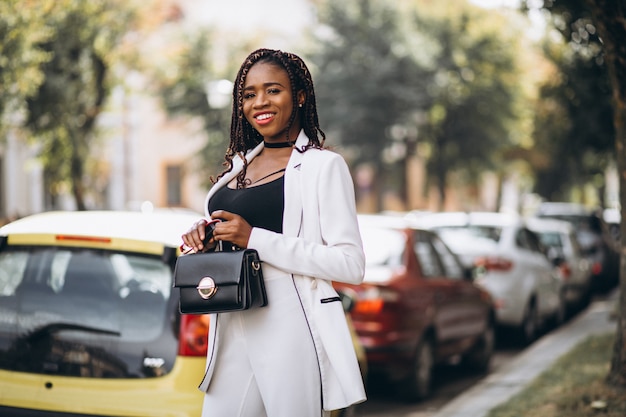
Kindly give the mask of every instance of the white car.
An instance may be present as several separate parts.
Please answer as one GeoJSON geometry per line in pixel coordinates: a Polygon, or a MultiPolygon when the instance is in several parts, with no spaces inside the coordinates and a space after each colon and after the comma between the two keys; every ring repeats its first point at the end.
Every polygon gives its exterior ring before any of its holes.
{"type": "Polygon", "coordinates": [[[559,323],[565,318],[566,305],[562,289],[562,281],[555,272],[555,268],[548,258],[537,234],[530,230],[523,218],[517,215],[491,212],[445,212],[423,215],[414,221],[420,226],[435,231],[460,258],[466,268],[477,268],[476,283],[487,289],[495,301],[497,323],[502,326],[516,328],[524,343],[528,343],[535,339],[542,328],[551,321],[559,323]]]}
{"type": "Polygon", "coordinates": [[[584,254],[578,242],[575,229],[572,224],[566,221],[549,219],[529,218],[527,222],[530,229],[537,233],[541,242],[547,249],[549,258],[557,268],[557,272],[563,282],[563,291],[567,306],[571,310],[586,305],[590,299],[592,291],[592,271],[590,262],[584,254]]]}

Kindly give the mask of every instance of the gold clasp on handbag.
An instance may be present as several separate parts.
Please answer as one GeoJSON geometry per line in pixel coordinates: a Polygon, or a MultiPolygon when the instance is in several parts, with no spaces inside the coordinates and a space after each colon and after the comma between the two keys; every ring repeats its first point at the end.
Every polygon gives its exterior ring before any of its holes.
{"type": "Polygon", "coordinates": [[[214,296],[217,291],[217,286],[212,278],[207,276],[201,279],[197,287],[196,287],[199,294],[201,298],[207,300],[214,296]]]}
{"type": "Polygon", "coordinates": [[[260,261],[252,261],[251,264],[252,268],[256,271],[259,271],[261,267],[260,261]]]}

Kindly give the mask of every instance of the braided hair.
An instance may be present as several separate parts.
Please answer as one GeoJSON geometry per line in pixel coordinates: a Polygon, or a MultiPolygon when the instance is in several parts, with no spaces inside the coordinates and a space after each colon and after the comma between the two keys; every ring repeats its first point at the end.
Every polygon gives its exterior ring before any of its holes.
{"type": "Polygon", "coordinates": [[[258,49],[250,54],[244,61],[240,68],[234,83],[230,141],[223,163],[225,169],[214,182],[233,169],[233,158],[238,154],[244,162],[243,170],[237,177],[237,188],[244,188],[247,166],[245,153],[263,141],[263,137],[254,129],[244,116],[243,107],[243,90],[249,70],[255,64],[260,62],[273,64],[284,69],[288,75],[292,89],[293,108],[286,131],[286,140],[294,143],[296,138],[289,138],[289,131],[297,115],[300,119],[300,123],[306,135],[310,141],[300,149],[296,148],[299,153],[311,148],[320,148],[324,147],[325,135],[319,125],[314,88],[311,74],[303,60],[295,54],[271,49],[258,49]],[[305,98],[302,108],[298,109],[297,93],[304,90],[305,98]]]}

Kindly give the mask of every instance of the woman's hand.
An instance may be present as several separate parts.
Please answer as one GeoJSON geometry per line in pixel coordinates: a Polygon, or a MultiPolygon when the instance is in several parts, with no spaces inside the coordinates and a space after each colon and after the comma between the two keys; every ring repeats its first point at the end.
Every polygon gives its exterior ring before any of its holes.
{"type": "Polygon", "coordinates": [[[185,246],[194,252],[202,252],[214,249],[217,243],[214,237],[211,237],[205,246],[203,242],[206,236],[205,233],[206,227],[209,221],[205,219],[201,219],[193,224],[188,231],[181,236],[185,246]]]}
{"type": "Polygon", "coordinates": [[[233,213],[222,210],[217,210],[210,214],[212,219],[220,219],[222,222],[217,223],[212,237],[217,241],[227,241],[241,248],[247,248],[252,229],[248,222],[238,215],[233,213]]]}

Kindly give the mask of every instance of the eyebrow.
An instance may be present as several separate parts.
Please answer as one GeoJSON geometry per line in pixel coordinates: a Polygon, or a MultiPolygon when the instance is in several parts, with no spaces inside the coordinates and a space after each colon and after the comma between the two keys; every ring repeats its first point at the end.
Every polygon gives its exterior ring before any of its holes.
{"type": "MultiPolygon", "coordinates": [[[[263,87],[267,87],[275,85],[282,86],[280,87],[287,88],[279,82],[275,81],[271,81],[273,82],[267,82],[263,84],[263,87]]],[[[244,92],[246,90],[254,89],[254,87],[255,86],[251,85],[243,88],[244,92]]]]}

